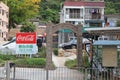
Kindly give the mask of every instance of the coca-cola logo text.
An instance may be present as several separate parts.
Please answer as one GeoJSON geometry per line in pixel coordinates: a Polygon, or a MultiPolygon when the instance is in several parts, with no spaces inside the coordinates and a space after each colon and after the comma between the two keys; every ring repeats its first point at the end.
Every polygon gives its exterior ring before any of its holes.
{"type": "Polygon", "coordinates": [[[33,41],[34,39],[34,35],[30,35],[24,36],[19,35],[17,38],[17,41],[33,41]]]}
{"type": "Polygon", "coordinates": [[[17,33],[16,36],[16,43],[27,43],[25,44],[30,43],[36,43],[36,34],[34,33],[17,33]]]}

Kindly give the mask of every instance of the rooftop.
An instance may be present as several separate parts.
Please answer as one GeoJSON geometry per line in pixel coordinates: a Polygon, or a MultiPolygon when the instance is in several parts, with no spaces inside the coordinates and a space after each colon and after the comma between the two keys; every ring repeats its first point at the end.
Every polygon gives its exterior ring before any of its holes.
{"type": "Polygon", "coordinates": [[[87,32],[92,34],[97,35],[110,34],[114,34],[112,35],[116,34],[120,34],[120,27],[102,27],[100,28],[85,28],[85,32],[86,30],[87,32]]]}
{"type": "Polygon", "coordinates": [[[89,2],[77,1],[65,1],[64,4],[64,6],[95,6],[104,7],[105,5],[105,3],[103,2],[89,2]]]}

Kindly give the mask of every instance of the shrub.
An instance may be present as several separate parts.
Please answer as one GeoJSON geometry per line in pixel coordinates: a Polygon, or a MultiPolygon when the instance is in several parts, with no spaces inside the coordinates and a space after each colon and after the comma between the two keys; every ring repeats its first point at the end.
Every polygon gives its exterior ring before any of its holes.
{"type": "Polygon", "coordinates": [[[34,32],[35,30],[35,25],[30,22],[24,22],[21,28],[20,27],[20,32],[34,32]]]}
{"type": "Polygon", "coordinates": [[[58,55],[58,48],[54,48],[53,51],[55,55],[58,55]]]}
{"type": "Polygon", "coordinates": [[[0,59],[5,60],[15,60],[17,58],[13,55],[9,54],[0,54],[0,59]]]}
{"type": "Polygon", "coordinates": [[[76,59],[74,60],[69,60],[65,62],[65,66],[67,66],[69,68],[73,68],[77,66],[77,60],[76,59]]]}
{"type": "Polygon", "coordinates": [[[32,66],[43,68],[45,67],[46,61],[44,58],[28,58],[24,59],[19,59],[13,62],[18,66],[24,67],[22,66],[30,67],[34,67],[32,66]]]}
{"type": "Polygon", "coordinates": [[[3,66],[4,64],[4,60],[0,59],[0,66],[3,66]]]}
{"type": "Polygon", "coordinates": [[[117,22],[117,26],[120,27],[120,20],[118,21],[117,22]]]}
{"type": "Polygon", "coordinates": [[[46,48],[44,47],[42,47],[38,49],[38,54],[35,54],[37,55],[33,57],[45,58],[46,58],[46,48]]]}
{"type": "Polygon", "coordinates": [[[90,57],[88,56],[86,51],[84,50],[83,49],[82,61],[82,66],[85,67],[90,67],[90,63],[88,58],[90,57]]]}
{"type": "MultiPolygon", "coordinates": [[[[77,59],[73,60],[69,60],[65,62],[65,66],[69,67],[67,68],[72,68],[77,67],[77,59]]],[[[88,56],[83,56],[82,59],[82,67],[90,67],[90,63],[88,59],[88,56]]]]}

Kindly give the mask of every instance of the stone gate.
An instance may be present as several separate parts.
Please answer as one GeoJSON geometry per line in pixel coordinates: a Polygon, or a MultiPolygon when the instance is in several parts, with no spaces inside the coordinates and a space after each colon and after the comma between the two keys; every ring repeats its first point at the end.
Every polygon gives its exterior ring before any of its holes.
{"type": "Polygon", "coordinates": [[[76,32],[77,40],[77,54],[78,66],[79,68],[82,64],[82,25],[80,25],[80,24],[75,26],[75,25],[68,23],[62,23],[54,25],[55,24],[49,23],[47,25],[46,34],[47,32],[46,39],[46,55],[47,53],[46,58],[46,69],[52,69],[52,55],[53,49],[52,48],[53,42],[53,38],[52,34],[56,32],[61,29],[68,29],[74,32],[75,34],[76,32]]]}

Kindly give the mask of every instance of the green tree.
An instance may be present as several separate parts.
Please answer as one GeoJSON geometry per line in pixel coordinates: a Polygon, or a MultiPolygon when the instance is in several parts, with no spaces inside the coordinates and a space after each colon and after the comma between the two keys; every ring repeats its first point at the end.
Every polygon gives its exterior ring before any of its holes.
{"type": "Polygon", "coordinates": [[[120,14],[120,7],[119,9],[120,5],[120,1],[118,0],[105,0],[105,14],[120,14]]]}
{"type": "Polygon", "coordinates": [[[106,6],[105,7],[105,14],[115,14],[116,12],[114,6],[115,5],[111,2],[105,2],[106,6]]]}
{"type": "Polygon", "coordinates": [[[24,23],[20,30],[20,32],[34,32],[36,28],[35,25],[31,24],[33,23],[27,22],[25,23],[24,23]]]}
{"type": "Polygon", "coordinates": [[[62,0],[42,0],[40,4],[39,15],[40,20],[44,22],[52,21],[50,22],[54,23],[58,23],[59,21],[59,16],[60,8],[60,4],[64,1],[62,0]]]}
{"type": "Polygon", "coordinates": [[[120,20],[117,21],[117,26],[120,27],[120,20]]]}
{"type": "Polygon", "coordinates": [[[13,27],[15,27],[15,25],[19,24],[26,21],[26,20],[37,16],[35,15],[38,15],[39,10],[38,12],[39,6],[38,4],[40,0],[3,0],[9,7],[9,24],[10,28],[13,27]]]}

